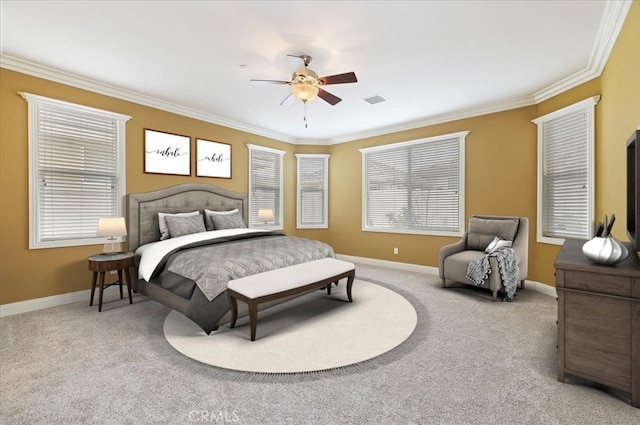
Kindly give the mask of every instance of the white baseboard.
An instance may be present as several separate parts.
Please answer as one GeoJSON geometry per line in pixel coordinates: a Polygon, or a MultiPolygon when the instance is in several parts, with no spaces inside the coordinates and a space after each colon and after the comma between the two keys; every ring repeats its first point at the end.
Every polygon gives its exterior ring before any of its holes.
{"type": "Polygon", "coordinates": [[[438,268],[436,267],[419,265],[415,264],[399,262],[384,260],[353,256],[338,254],[336,254],[336,257],[345,261],[355,262],[365,264],[374,265],[416,272],[428,273],[438,275],[438,268]]]}
{"type": "MultiPolygon", "coordinates": [[[[438,267],[427,266],[384,260],[338,254],[336,254],[336,257],[343,260],[359,263],[399,269],[404,270],[438,275],[438,267]]],[[[525,280],[525,288],[534,290],[548,296],[557,297],[556,288],[536,281],[529,280],[525,280]]]]}
{"type": "MultiPolygon", "coordinates": [[[[88,300],[90,297],[90,289],[70,293],[57,295],[35,299],[0,305],[0,318],[8,316],[58,306],[75,302],[88,300]]],[[[347,261],[392,268],[415,272],[426,273],[438,275],[438,268],[436,267],[368,258],[338,254],[337,258],[347,261]]],[[[556,288],[539,282],[527,280],[525,284],[525,288],[532,289],[549,296],[557,297],[556,288]]]]}
{"type": "Polygon", "coordinates": [[[33,311],[62,305],[80,301],[88,301],[90,297],[90,289],[80,291],[46,297],[0,305],[0,318],[12,315],[29,312],[33,311]]]}
{"type": "Polygon", "coordinates": [[[526,280],[525,283],[525,288],[530,290],[533,284],[533,289],[545,295],[557,298],[557,292],[555,287],[538,282],[534,281],[526,280]]]}

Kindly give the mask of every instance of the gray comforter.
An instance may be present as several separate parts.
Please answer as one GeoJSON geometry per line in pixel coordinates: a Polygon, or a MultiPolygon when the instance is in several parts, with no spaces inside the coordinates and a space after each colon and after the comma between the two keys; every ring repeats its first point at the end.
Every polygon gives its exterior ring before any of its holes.
{"type": "Polygon", "coordinates": [[[215,244],[188,249],[172,256],[166,265],[167,270],[195,281],[199,288],[210,301],[226,290],[228,281],[235,279],[272,270],[328,257],[335,257],[333,250],[329,245],[319,241],[270,233],[246,239],[234,240],[221,244],[215,244]]]}
{"type": "Polygon", "coordinates": [[[226,293],[227,284],[230,280],[275,269],[324,258],[336,256],[330,245],[319,241],[289,236],[275,232],[263,232],[255,234],[246,235],[188,245],[168,254],[161,263],[150,282],[166,287],[171,286],[177,294],[195,282],[197,288],[188,295],[184,293],[180,296],[189,299],[185,315],[197,324],[208,334],[212,332],[229,309],[226,293]],[[160,284],[164,282],[171,282],[171,285],[160,284]]]}

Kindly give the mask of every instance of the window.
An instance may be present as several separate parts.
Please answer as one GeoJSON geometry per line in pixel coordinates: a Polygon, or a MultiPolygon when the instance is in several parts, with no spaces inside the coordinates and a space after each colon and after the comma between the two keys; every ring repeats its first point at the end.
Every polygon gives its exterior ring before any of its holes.
{"type": "Polygon", "coordinates": [[[592,225],[594,214],[594,110],[600,96],[596,96],[533,120],[538,127],[538,188],[537,241],[546,243],[562,244],[565,238],[588,239],[592,237],[592,225]]]}
{"type": "Polygon", "coordinates": [[[29,144],[30,249],[95,244],[104,243],[104,238],[95,237],[99,217],[124,216],[123,198],[125,189],[124,153],[125,149],[125,122],[131,117],[25,93],[19,93],[28,101],[29,144]]]}
{"type": "Polygon", "coordinates": [[[296,154],[297,162],[297,228],[328,228],[328,163],[330,154],[296,154]]]}
{"type": "Polygon", "coordinates": [[[462,235],[464,224],[464,147],[467,131],[442,136],[370,148],[362,149],[363,171],[363,230],[398,233],[431,234],[457,236],[462,235]]]}
{"type": "Polygon", "coordinates": [[[282,209],[283,199],[282,195],[283,179],[282,171],[283,167],[283,159],[284,151],[248,144],[249,152],[249,227],[266,227],[274,229],[283,229],[283,224],[282,209]],[[259,210],[267,210],[273,213],[271,218],[259,220],[259,210]]]}

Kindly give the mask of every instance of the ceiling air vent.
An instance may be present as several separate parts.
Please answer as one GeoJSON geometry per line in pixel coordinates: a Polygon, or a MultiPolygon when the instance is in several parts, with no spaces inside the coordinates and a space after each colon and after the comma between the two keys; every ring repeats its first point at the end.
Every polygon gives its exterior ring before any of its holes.
{"type": "Polygon", "coordinates": [[[388,100],[380,95],[375,95],[368,98],[363,99],[370,104],[373,105],[384,102],[388,100]]]}

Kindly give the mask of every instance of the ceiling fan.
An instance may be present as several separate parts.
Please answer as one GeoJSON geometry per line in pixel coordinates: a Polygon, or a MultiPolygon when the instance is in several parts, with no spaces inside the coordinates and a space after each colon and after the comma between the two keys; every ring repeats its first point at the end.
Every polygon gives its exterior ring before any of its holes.
{"type": "Polygon", "coordinates": [[[252,79],[251,82],[275,84],[286,84],[291,86],[291,93],[282,101],[280,105],[284,105],[291,104],[296,99],[300,100],[304,103],[314,99],[317,96],[333,106],[339,103],[342,99],[324,90],[321,86],[336,84],[351,83],[358,82],[355,73],[351,72],[329,76],[320,77],[312,70],[307,67],[312,62],[312,57],[308,55],[286,55],[294,69],[291,81],[275,80],[266,80],[252,79]]]}

